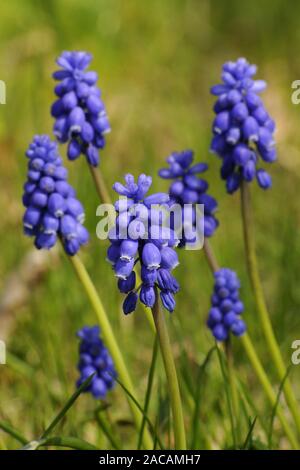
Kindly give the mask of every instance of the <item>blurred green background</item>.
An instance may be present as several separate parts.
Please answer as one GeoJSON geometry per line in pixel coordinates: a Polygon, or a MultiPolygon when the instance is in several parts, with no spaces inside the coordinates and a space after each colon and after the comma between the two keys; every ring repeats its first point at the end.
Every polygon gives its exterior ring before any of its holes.
{"type": "MultiPolygon", "coordinates": [[[[292,340],[300,338],[299,209],[300,153],[300,106],[291,104],[291,82],[300,78],[299,42],[300,2],[266,1],[153,0],[149,2],[112,0],[11,0],[1,5],[0,32],[1,78],[7,85],[6,105],[0,105],[0,211],[0,290],[0,338],[7,342],[8,366],[0,366],[0,418],[10,422],[30,439],[37,437],[73,390],[76,378],[77,344],[74,332],[84,324],[95,324],[96,320],[64,255],[59,253],[40,274],[35,275],[31,261],[32,241],[23,235],[21,221],[23,210],[21,198],[27,162],[23,154],[35,133],[51,133],[53,123],[49,111],[54,95],[51,75],[55,68],[55,60],[62,50],[75,49],[90,51],[93,55],[92,69],[97,70],[112,129],[102,156],[101,169],[109,187],[127,171],[137,175],[142,171],[153,176],[153,190],[167,190],[167,183],[158,179],[157,172],[170,152],[187,148],[195,149],[196,160],[209,162],[210,193],[218,198],[220,226],[212,242],[221,265],[236,269],[242,281],[242,296],[246,306],[245,319],[270,378],[276,383],[274,370],[261,334],[245,268],[239,200],[239,195],[228,196],[219,177],[220,161],[209,153],[213,99],[209,93],[210,85],[218,83],[222,62],[242,56],[259,66],[258,77],[268,81],[264,98],[270,113],[277,122],[278,162],[271,167],[274,188],[266,193],[253,186],[257,235],[257,247],[262,277],[275,329],[287,366],[290,362],[292,340]],[[30,287],[26,292],[26,277],[33,277],[30,287]]],[[[121,313],[121,300],[110,266],[105,261],[106,244],[95,237],[97,197],[85,161],[82,157],[76,164],[66,163],[70,170],[70,179],[86,208],[87,225],[92,235],[90,243],[82,255],[115,327],[117,336],[140,396],[144,395],[152,346],[152,335],[142,309],[127,319],[121,313]]],[[[202,362],[213,342],[205,324],[212,284],[212,279],[202,252],[180,251],[180,265],[176,271],[181,287],[175,312],[169,321],[177,364],[181,368],[184,349],[186,353],[184,367],[190,377],[194,377],[193,363],[202,362]]],[[[229,423],[223,383],[216,356],[212,358],[200,405],[200,433],[198,446],[206,446],[208,437],[215,449],[229,445],[229,423]]],[[[64,422],[62,432],[84,438],[104,448],[108,444],[92,417],[95,404],[90,395],[81,397],[64,422]]],[[[238,341],[234,341],[237,370],[264,419],[269,419],[270,410],[238,341]]],[[[134,444],[134,431],[126,420],[130,415],[123,395],[118,388],[110,396],[112,414],[123,436],[125,447],[134,444]]],[[[294,366],[290,374],[300,400],[300,366],[294,366]]],[[[155,385],[161,402],[166,393],[163,375],[161,371],[155,385]]],[[[1,448],[14,448],[19,445],[0,431],[1,448]]],[[[279,428],[274,445],[280,448],[288,447],[279,428]]],[[[190,425],[190,409],[185,402],[186,423],[190,425]]],[[[255,434],[263,435],[259,424],[255,434]]]]}

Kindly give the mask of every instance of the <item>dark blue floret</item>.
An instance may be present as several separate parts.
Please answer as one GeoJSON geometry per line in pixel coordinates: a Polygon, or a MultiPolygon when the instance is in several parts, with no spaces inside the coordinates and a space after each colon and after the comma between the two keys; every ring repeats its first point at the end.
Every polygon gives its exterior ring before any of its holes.
{"type": "Polygon", "coordinates": [[[80,338],[79,353],[79,358],[78,369],[80,373],[80,377],[77,382],[77,388],[89,377],[93,374],[95,374],[89,386],[83,391],[89,392],[97,399],[102,399],[106,397],[107,392],[113,388],[115,384],[115,380],[117,375],[115,370],[113,361],[108,351],[100,337],[100,330],[98,326],[90,327],[86,326],[77,332],[77,336],[80,338]]]}
{"type": "MultiPolygon", "coordinates": [[[[214,233],[219,223],[214,214],[217,209],[217,201],[211,196],[207,194],[208,184],[206,180],[196,175],[203,173],[208,169],[208,165],[200,162],[192,165],[193,159],[193,151],[189,150],[173,153],[166,159],[170,167],[159,170],[159,176],[165,179],[170,179],[174,180],[170,186],[169,191],[171,202],[184,206],[184,204],[204,204],[204,237],[211,237],[214,233]]],[[[183,235],[179,246],[184,246],[187,241],[183,235]]],[[[183,225],[187,222],[183,219],[183,225]]]]}
{"type": "Polygon", "coordinates": [[[231,331],[235,336],[241,336],[246,330],[246,326],[244,322],[240,317],[244,309],[243,304],[239,298],[239,294],[240,282],[235,272],[227,268],[223,268],[213,274],[215,278],[214,291],[211,299],[212,305],[208,317],[207,324],[217,341],[226,341],[228,338],[231,331]]]}
{"type": "Polygon", "coordinates": [[[23,203],[26,209],[23,219],[24,233],[35,238],[35,246],[39,249],[43,248],[50,249],[55,245],[58,237],[62,240],[65,250],[70,255],[76,254],[82,244],[87,243],[89,236],[87,231],[83,225],[84,219],[84,210],[77,198],[74,190],[67,181],[67,171],[62,165],[62,161],[58,153],[57,144],[51,141],[47,135],[35,136],[26,153],[29,160],[28,165],[27,181],[24,186],[23,203]]]}
{"type": "Polygon", "coordinates": [[[222,79],[223,83],[212,87],[210,92],[218,97],[214,106],[215,118],[213,124],[213,137],[210,149],[219,156],[223,161],[221,169],[221,177],[225,180],[228,193],[233,193],[239,188],[242,180],[250,182],[256,178],[260,187],[267,190],[272,184],[271,177],[266,171],[258,168],[261,161],[272,163],[276,158],[275,142],[274,138],[275,124],[267,112],[261,99],[258,94],[266,88],[266,82],[252,79],[256,72],[256,66],[248,63],[246,59],[241,58],[234,62],[228,62],[223,65],[222,79]]]}
{"type": "Polygon", "coordinates": [[[76,160],[81,154],[85,155],[90,165],[94,166],[98,166],[99,162],[99,150],[105,146],[105,134],[111,131],[104,104],[101,98],[101,92],[97,85],[98,76],[96,72],[86,70],[92,60],[92,56],[86,52],[76,51],[64,51],[57,60],[57,64],[62,68],[53,74],[54,79],[60,82],[54,89],[58,99],[53,103],[51,111],[52,115],[55,119],[54,129],[54,133],[60,143],[64,143],[68,142],[68,149],[67,153],[70,160],[76,160]]]}
{"type": "Polygon", "coordinates": [[[173,248],[178,244],[178,240],[174,232],[163,225],[157,205],[161,205],[167,213],[169,209],[169,196],[164,193],[158,193],[146,196],[152,182],[152,178],[141,173],[136,183],[132,175],[126,174],[124,184],[118,182],[114,184],[114,189],[119,195],[127,197],[123,199],[119,199],[115,204],[117,215],[115,227],[111,230],[109,238],[111,242],[107,252],[107,259],[112,264],[115,274],[118,279],[118,287],[121,292],[127,294],[123,304],[123,312],[127,315],[136,309],[138,299],[146,306],[152,308],[156,300],[156,291],[159,290],[164,307],[171,312],[175,309],[175,302],[174,295],[179,291],[179,285],[170,272],[178,265],[178,256],[173,248]],[[137,262],[140,262],[142,284],[136,288],[136,277],[133,270],[137,262]]]}

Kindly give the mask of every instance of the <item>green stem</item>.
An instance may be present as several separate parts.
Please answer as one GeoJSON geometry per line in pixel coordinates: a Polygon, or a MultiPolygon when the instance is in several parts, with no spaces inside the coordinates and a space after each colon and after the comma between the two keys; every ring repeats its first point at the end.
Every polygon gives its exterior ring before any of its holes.
{"type": "Polygon", "coordinates": [[[121,446],[120,444],[117,440],[114,433],[111,425],[110,420],[108,415],[104,416],[103,412],[99,411],[95,411],[95,418],[99,426],[111,444],[114,450],[121,450],[121,446]]]}
{"type": "MultiPolygon", "coordinates": [[[[234,363],[232,351],[232,346],[230,338],[226,341],[225,348],[225,353],[227,361],[228,374],[229,384],[231,392],[232,409],[233,413],[234,421],[234,427],[238,427],[239,410],[238,399],[238,394],[234,370],[234,363]]],[[[214,253],[210,243],[206,238],[203,246],[206,259],[213,274],[220,269],[220,267],[214,253]]]]}
{"type": "MultiPolygon", "coordinates": [[[[264,390],[272,406],[275,407],[277,403],[277,398],[275,393],[272,387],[257,355],[254,347],[247,333],[240,337],[241,342],[256,374],[259,379],[264,390]]],[[[299,449],[298,443],[296,437],[292,431],[289,424],[286,419],[283,413],[281,408],[277,405],[277,415],[288,438],[290,442],[293,449],[299,449]]]]}
{"type": "Polygon", "coordinates": [[[14,438],[22,444],[26,444],[28,441],[19,431],[12,427],[9,423],[2,421],[0,423],[0,430],[4,431],[5,432],[14,438]]]}
{"type": "MultiPolygon", "coordinates": [[[[98,318],[99,324],[101,328],[105,342],[111,354],[121,381],[128,391],[136,398],[136,394],[133,385],[125,364],[105,311],[105,310],[96,290],[85,268],[78,255],[72,257],[68,257],[82,285],[93,308],[98,318]]],[[[139,430],[141,425],[143,416],[139,409],[132,400],[128,399],[128,400],[137,429],[139,430]]],[[[143,439],[143,443],[146,449],[152,449],[152,440],[148,431],[145,430],[143,439]]]]}
{"type": "Polygon", "coordinates": [[[234,367],[234,360],[232,350],[232,345],[229,337],[225,344],[225,352],[227,360],[228,376],[231,393],[232,407],[234,420],[235,430],[238,439],[240,438],[239,431],[239,415],[240,417],[239,408],[239,399],[236,380],[235,376],[234,367]]]}
{"type": "Polygon", "coordinates": [[[220,269],[220,267],[218,263],[212,248],[208,240],[206,239],[204,240],[204,244],[203,246],[206,259],[211,270],[213,274],[220,269]]]}
{"type": "MultiPolygon", "coordinates": [[[[102,204],[104,204],[112,206],[112,201],[108,190],[101,172],[100,173],[99,167],[93,167],[92,165],[88,164],[95,187],[100,200],[102,204]]],[[[114,224],[114,210],[112,213],[109,209],[108,214],[108,218],[109,226],[113,226],[114,224]]]]}
{"type": "Polygon", "coordinates": [[[228,387],[228,383],[229,381],[228,379],[228,375],[226,374],[225,365],[224,363],[220,345],[216,342],[217,351],[219,360],[220,367],[224,383],[225,396],[226,398],[228,409],[232,434],[233,444],[233,448],[237,450],[237,442],[236,435],[235,422],[233,414],[232,403],[232,392],[231,392],[230,387],[230,383],[228,387]],[[231,393],[231,397],[230,395],[230,391],[231,393]]]}
{"type": "Polygon", "coordinates": [[[106,186],[102,175],[99,169],[99,167],[93,167],[92,165],[88,164],[94,183],[97,192],[100,199],[102,203],[111,204],[112,204],[112,201],[109,193],[106,186]]]}
{"type": "Polygon", "coordinates": [[[186,441],[184,423],[182,407],[179,387],[176,370],[169,338],[168,332],[165,321],[164,314],[161,309],[156,291],[156,301],[152,310],[154,322],[156,327],[158,337],[164,365],[168,384],[174,426],[175,448],[178,450],[186,450],[186,441]]]}
{"type": "MultiPolygon", "coordinates": [[[[252,286],[261,325],[263,331],[280,380],[282,381],[286,373],[286,368],[273,330],[265,300],[259,273],[258,265],[255,248],[254,221],[251,204],[249,184],[243,180],[241,188],[241,202],[243,225],[244,239],[247,261],[248,271],[252,286]]],[[[299,435],[300,435],[300,414],[297,401],[294,395],[289,379],[286,379],[283,389],[287,403],[295,421],[299,435]]]]}
{"type": "Polygon", "coordinates": [[[147,388],[144,403],[144,414],[141,429],[138,438],[138,442],[137,449],[140,450],[144,431],[146,423],[146,416],[148,413],[148,411],[150,400],[153,384],[156,364],[157,360],[158,346],[158,340],[156,335],[155,337],[154,344],[153,348],[152,357],[149,373],[148,378],[147,388]]]}

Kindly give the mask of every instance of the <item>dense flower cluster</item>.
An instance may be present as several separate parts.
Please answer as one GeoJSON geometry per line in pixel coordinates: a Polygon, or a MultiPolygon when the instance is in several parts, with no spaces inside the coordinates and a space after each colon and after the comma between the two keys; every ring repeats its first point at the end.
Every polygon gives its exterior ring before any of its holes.
{"type": "Polygon", "coordinates": [[[80,338],[79,353],[79,359],[78,368],[80,372],[80,377],[77,382],[77,388],[94,373],[95,375],[90,384],[84,391],[89,392],[97,399],[105,397],[108,391],[112,389],[115,384],[116,373],[113,361],[108,351],[100,337],[100,330],[98,326],[90,327],[86,326],[77,332],[77,336],[80,338]]]}
{"type": "Polygon", "coordinates": [[[103,148],[105,144],[105,139],[104,135],[110,131],[110,127],[107,116],[104,104],[101,98],[101,92],[97,85],[98,76],[96,72],[86,70],[92,59],[91,55],[85,52],[77,51],[70,52],[66,51],[57,59],[57,64],[62,68],[53,74],[54,79],[60,81],[55,88],[55,93],[58,98],[53,104],[51,111],[52,115],[55,119],[54,129],[54,133],[60,143],[68,142],[68,149],[67,153],[70,160],[74,160],[80,156],[80,154],[84,154],[91,165],[96,167],[99,163],[99,149],[103,148]]]}
{"type": "Polygon", "coordinates": [[[216,115],[213,125],[214,136],[212,140],[211,150],[219,155],[222,159],[221,176],[226,182],[227,192],[232,193],[238,189],[242,180],[250,182],[256,177],[258,183],[261,188],[266,189],[272,185],[271,176],[263,169],[258,168],[259,157],[266,162],[271,163],[276,159],[276,154],[274,137],[275,123],[270,117],[261,99],[257,94],[265,89],[266,83],[261,80],[253,80],[253,76],[256,72],[256,66],[248,63],[246,59],[241,58],[234,62],[226,62],[223,66],[222,78],[223,83],[212,87],[211,94],[219,96],[213,108],[216,115]]]}
{"type": "MultiPolygon", "coordinates": [[[[175,179],[170,186],[169,192],[171,203],[176,203],[182,206],[185,204],[204,204],[204,236],[211,237],[218,226],[218,222],[214,215],[217,208],[217,201],[211,196],[206,193],[209,185],[205,179],[200,178],[197,174],[205,172],[208,167],[206,163],[197,163],[191,166],[193,159],[193,151],[187,150],[185,151],[172,153],[167,159],[170,168],[164,168],[159,171],[160,176],[165,179],[175,179]]],[[[195,209],[191,219],[194,226],[197,213],[195,209]]],[[[180,246],[184,246],[186,242],[184,235],[180,242],[180,246]]],[[[185,225],[184,212],[182,212],[183,221],[183,226],[185,225]]]]}
{"type": "Polygon", "coordinates": [[[121,292],[127,294],[123,306],[124,313],[128,314],[135,310],[139,294],[140,301],[148,307],[153,307],[156,299],[156,292],[158,287],[162,302],[165,308],[171,312],[175,309],[175,302],[174,295],[179,289],[179,285],[170,272],[178,265],[178,257],[173,247],[179,244],[173,231],[164,226],[162,221],[163,213],[154,205],[165,205],[165,211],[168,212],[169,195],[164,193],[157,193],[145,197],[152,183],[152,178],[141,173],[136,184],[133,175],[128,174],[124,177],[126,184],[114,183],[114,189],[119,195],[127,197],[117,201],[115,205],[117,213],[116,224],[109,236],[111,243],[107,253],[107,258],[112,264],[115,274],[118,279],[118,287],[121,292]],[[134,270],[135,263],[140,261],[142,285],[136,288],[136,276],[134,270]]]}
{"type": "Polygon", "coordinates": [[[84,220],[84,210],[77,198],[74,190],[67,181],[67,172],[58,153],[57,144],[51,141],[47,135],[35,136],[26,153],[29,160],[28,165],[27,181],[24,186],[23,202],[26,209],[23,219],[24,230],[26,235],[35,237],[35,244],[38,249],[44,248],[49,249],[55,245],[57,237],[61,238],[66,252],[70,255],[74,255],[79,250],[80,246],[88,241],[89,235],[83,224],[84,220]]]}
{"type": "Polygon", "coordinates": [[[212,304],[212,308],[210,309],[207,324],[217,341],[223,341],[228,338],[230,331],[236,336],[241,336],[246,330],[246,325],[240,316],[244,309],[243,304],[239,297],[240,282],[235,272],[227,268],[223,268],[214,273],[215,280],[214,291],[211,300],[212,304]]]}

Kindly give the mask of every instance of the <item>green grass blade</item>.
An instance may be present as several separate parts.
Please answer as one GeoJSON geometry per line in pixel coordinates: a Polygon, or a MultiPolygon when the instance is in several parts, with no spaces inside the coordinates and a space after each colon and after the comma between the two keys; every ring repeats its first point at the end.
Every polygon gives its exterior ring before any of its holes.
{"type": "Polygon", "coordinates": [[[144,413],[140,431],[139,433],[138,440],[137,449],[140,450],[141,448],[144,429],[146,423],[145,414],[147,414],[151,396],[153,382],[156,363],[157,359],[158,349],[158,339],[156,335],[154,342],[153,348],[152,357],[150,368],[148,376],[147,388],[145,397],[144,408],[144,413]]]}
{"type": "MultiPolygon", "coordinates": [[[[257,421],[259,420],[257,414],[254,412],[252,416],[252,411],[249,410],[250,406],[248,404],[246,399],[242,394],[242,390],[237,378],[238,393],[239,391],[240,398],[240,402],[239,402],[241,413],[241,419],[243,416],[246,425],[249,426],[249,422],[250,424],[254,418],[252,417],[255,416],[257,417],[257,421]]],[[[241,421],[242,423],[242,418],[241,421]]]]}
{"type": "Polygon", "coordinates": [[[203,362],[199,367],[196,382],[196,387],[194,397],[195,406],[194,413],[192,421],[192,433],[191,444],[190,448],[193,449],[195,448],[197,442],[199,430],[199,420],[200,422],[199,416],[201,399],[202,383],[203,378],[213,353],[216,349],[216,346],[213,346],[208,352],[203,362]]]}
{"type": "Polygon", "coordinates": [[[257,417],[255,417],[250,425],[250,427],[248,432],[244,443],[242,447],[242,450],[246,450],[251,442],[252,440],[252,436],[257,419],[257,417]]]}
{"type": "Polygon", "coordinates": [[[60,422],[67,412],[72,406],[83,391],[88,387],[92,380],[95,374],[96,373],[94,373],[84,381],[81,385],[73,394],[66,403],[65,405],[42,434],[41,439],[45,438],[52,432],[56,425],[60,422]]]}
{"type": "MultiPolygon", "coordinates": [[[[159,436],[161,432],[164,436],[168,429],[168,425],[170,417],[170,402],[167,394],[163,394],[163,390],[165,390],[165,386],[163,386],[160,377],[158,387],[158,397],[156,411],[155,415],[156,415],[155,425],[156,435],[159,436]]],[[[153,451],[157,449],[158,442],[156,438],[153,449],[153,451]]]]}
{"type": "Polygon", "coordinates": [[[28,441],[22,434],[10,425],[9,423],[1,421],[0,424],[0,429],[2,430],[14,438],[23,445],[27,443],[28,441]]]}
{"type": "Polygon", "coordinates": [[[115,450],[120,450],[121,446],[119,442],[117,442],[117,441],[113,435],[111,430],[107,421],[103,415],[104,414],[96,410],[95,414],[95,418],[99,426],[115,450]]]}
{"type": "Polygon", "coordinates": [[[157,438],[159,431],[159,419],[157,415],[155,422],[155,433],[154,437],[153,450],[157,450],[158,441],[157,438]]]}
{"type": "MultiPolygon", "coordinates": [[[[240,380],[238,378],[238,384],[240,388],[240,395],[243,396],[252,412],[254,416],[257,416],[261,426],[265,434],[267,435],[268,430],[264,419],[261,418],[257,408],[254,403],[251,396],[248,392],[248,390],[244,383],[240,380]]],[[[249,418],[248,416],[247,419],[249,418]]]]}
{"type": "MultiPolygon", "coordinates": [[[[175,333],[175,337],[176,341],[179,345],[180,354],[178,358],[180,366],[179,370],[181,376],[183,380],[183,384],[186,389],[186,393],[188,393],[189,397],[193,397],[195,390],[193,377],[190,372],[190,367],[187,367],[187,364],[191,362],[191,361],[186,351],[186,347],[185,343],[183,339],[182,331],[184,330],[184,325],[179,317],[175,317],[174,320],[173,326],[175,333]]],[[[192,365],[196,365],[196,361],[194,361],[192,365]]]]}
{"type": "Polygon", "coordinates": [[[144,416],[147,423],[151,432],[156,438],[158,443],[162,450],[164,448],[159,437],[156,433],[155,427],[153,425],[151,421],[141,406],[136,399],[128,390],[119,380],[118,378],[115,378],[116,381],[122,388],[128,396],[134,403],[143,415],[144,416]]]}
{"type": "Polygon", "coordinates": [[[277,408],[279,404],[280,398],[283,391],[284,385],[288,377],[291,370],[291,365],[289,365],[283,378],[280,384],[278,392],[276,397],[276,401],[272,409],[270,425],[268,435],[268,446],[271,450],[272,446],[272,442],[273,432],[274,421],[276,414],[277,408]]]}
{"type": "MultiPolygon", "coordinates": [[[[190,368],[186,368],[187,364],[192,362],[188,356],[185,350],[183,345],[180,342],[180,370],[181,376],[185,384],[188,393],[193,397],[195,394],[195,382],[193,377],[191,373],[190,372],[190,368]]],[[[191,365],[195,366],[196,362],[196,361],[191,365]]]]}
{"type": "Polygon", "coordinates": [[[228,410],[230,419],[233,444],[233,445],[235,449],[237,444],[236,440],[236,437],[235,430],[233,413],[231,400],[230,395],[230,391],[229,384],[224,362],[225,362],[222,353],[217,345],[216,347],[222,375],[224,383],[225,392],[228,410]]]}

